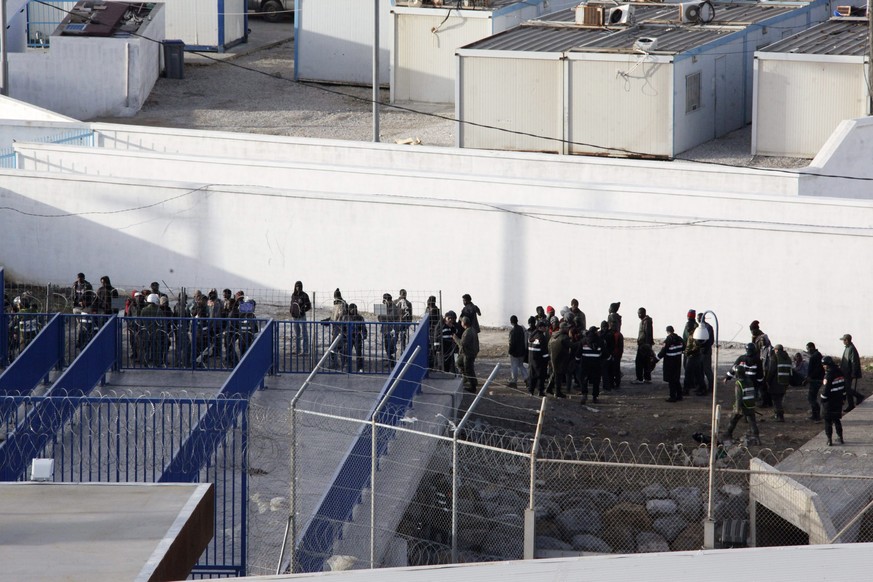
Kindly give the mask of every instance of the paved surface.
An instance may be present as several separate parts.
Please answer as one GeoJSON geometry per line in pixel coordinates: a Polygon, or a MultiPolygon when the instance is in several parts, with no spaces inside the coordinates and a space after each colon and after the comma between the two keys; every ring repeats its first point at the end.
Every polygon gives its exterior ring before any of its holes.
{"type": "MultiPolygon", "coordinates": [[[[46,581],[147,580],[153,565],[168,556],[169,544],[182,530],[182,525],[198,518],[192,506],[203,500],[208,487],[201,485],[70,484],[21,482],[0,484],[0,579],[14,581],[46,581]]],[[[205,542],[194,546],[192,537],[185,537],[183,543],[197,548],[196,555],[205,549],[205,542]]],[[[212,502],[208,497],[208,517],[212,517],[212,502]]]]}

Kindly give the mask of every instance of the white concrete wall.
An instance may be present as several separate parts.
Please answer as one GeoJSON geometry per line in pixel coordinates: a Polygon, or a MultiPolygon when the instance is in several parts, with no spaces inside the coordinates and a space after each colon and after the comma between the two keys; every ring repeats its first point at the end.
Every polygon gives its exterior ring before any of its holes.
{"type": "MultiPolygon", "coordinates": [[[[6,120],[20,121],[45,122],[70,122],[75,121],[74,119],[40,107],[6,96],[0,95],[0,124],[5,126],[8,122],[6,120]]],[[[0,127],[0,130],[5,130],[5,127],[0,127]]]]}
{"type": "Polygon", "coordinates": [[[50,50],[8,54],[10,97],[77,119],[88,119],[101,116],[126,116],[135,114],[141,108],[159,75],[161,41],[164,37],[164,11],[159,7],[152,11],[152,21],[141,33],[144,37],[114,38],[52,36],[50,50]]]}
{"type": "Polygon", "coordinates": [[[14,141],[42,141],[52,137],[67,136],[74,132],[83,133],[91,131],[87,123],[74,121],[70,122],[61,122],[9,120],[0,120],[0,148],[8,148],[12,146],[14,141]]]}
{"type": "Polygon", "coordinates": [[[795,175],[779,172],[686,163],[547,155],[507,151],[483,151],[423,146],[419,147],[363,142],[296,138],[291,137],[105,124],[91,124],[97,135],[97,144],[112,149],[233,158],[235,162],[254,160],[294,163],[304,160],[308,163],[334,165],[341,159],[343,167],[389,168],[391,173],[445,173],[447,169],[457,172],[511,179],[542,180],[594,186],[621,184],[631,187],[682,189],[691,188],[702,191],[738,194],[797,195],[799,184],[795,175]]]}
{"type": "MultiPolygon", "coordinates": [[[[545,179],[503,179],[486,175],[491,161],[483,154],[464,171],[427,173],[378,167],[344,167],[334,164],[273,164],[117,151],[99,155],[75,154],[72,147],[16,145],[28,164],[55,170],[62,166],[92,175],[11,171],[0,172],[3,204],[23,211],[5,230],[3,261],[12,276],[23,279],[67,281],[74,271],[105,272],[120,281],[162,279],[168,283],[285,288],[300,278],[311,288],[416,288],[442,290],[446,308],[460,308],[460,295],[468,291],[482,308],[484,324],[504,325],[510,314],[528,315],[537,304],[566,305],[574,295],[593,322],[605,317],[609,302],[622,301],[628,336],[635,335],[635,309],[646,305],[661,337],[665,325],[681,325],[687,308],[714,309],[721,321],[721,340],[746,341],[749,321],[758,318],[773,340],[795,348],[814,340],[825,353],[839,354],[841,333],[852,332],[862,353],[873,354],[873,316],[864,299],[873,291],[873,273],[861,268],[871,257],[873,202],[757,195],[715,195],[686,189],[629,188],[619,183],[557,182],[545,179]],[[219,182],[267,185],[261,187],[207,186],[219,182]],[[177,183],[156,182],[154,175],[177,183]]],[[[359,156],[384,149],[378,144],[371,144],[359,156]]],[[[678,182],[687,173],[670,163],[673,168],[678,182]]]]}
{"type": "Polygon", "coordinates": [[[804,179],[808,186],[824,196],[851,198],[873,199],[873,167],[870,163],[871,151],[873,151],[873,117],[862,117],[854,120],[846,120],[839,124],[809,166],[803,169],[804,179]]]}

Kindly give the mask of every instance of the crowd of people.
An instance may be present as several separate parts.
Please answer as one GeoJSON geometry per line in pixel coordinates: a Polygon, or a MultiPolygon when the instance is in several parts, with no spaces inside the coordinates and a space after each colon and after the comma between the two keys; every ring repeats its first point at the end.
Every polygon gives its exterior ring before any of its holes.
{"type": "MultiPolygon", "coordinates": [[[[606,319],[589,327],[577,299],[557,312],[553,307],[538,306],[523,328],[516,315],[511,316],[508,346],[510,361],[510,387],[515,388],[520,378],[531,395],[563,397],[577,390],[584,406],[590,397],[595,404],[604,392],[619,389],[622,381],[621,361],[624,351],[620,302],[611,304],[606,319]]],[[[860,357],[849,333],[842,336],[843,352],[839,359],[821,355],[812,341],[806,345],[806,358],[799,352],[790,357],[781,344],[773,344],[756,319],[749,325],[750,339],[724,379],[725,383],[734,382],[733,413],[724,436],[730,440],[739,421],[745,419],[750,427],[750,443],[759,441],[758,408],[772,408],[775,422],[785,422],[784,397],[789,386],[805,386],[810,422],[824,422],[829,446],[833,441],[833,431],[842,444],[844,438],[840,418],[865,398],[857,390],[857,381],[861,376],[860,357]]],[[[662,362],[663,377],[669,388],[667,402],[676,403],[693,393],[699,396],[711,394],[715,380],[712,362],[715,333],[703,314],[690,309],[681,335],[667,325],[665,339],[656,346],[653,322],[644,307],[637,310],[639,322],[632,384],[651,384],[653,369],[662,362]]]]}
{"type": "MultiPolygon", "coordinates": [[[[512,314],[509,333],[510,387],[516,388],[520,379],[531,395],[564,397],[578,390],[581,404],[597,403],[602,394],[620,388],[623,376],[620,364],[625,349],[620,302],[610,304],[606,319],[590,328],[576,298],[558,312],[551,306],[537,306],[524,328],[512,314]]],[[[844,347],[840,360],[820,354],[813,342],[806,344],[806,355],[797,352],[791,358],[781,344],[773,344],[756,319],[749,324],[750,339],[723,381],[734,383],[733,413],[724,438],[731,439],[740,419],[748,422],[753,442],[759,438],[758,408],[772,408],[774,421],[784,422],[784,397],[789,386],[806,386],[810,422],[824,422],[829,445],[834,435],[843,443],[841,416],[865,399],[856,389],[861,373],[860,358],[849,333],[841,337],[844,347]]],[[[124,302],[123,315],[142,318],[127,327],[131,357],[144,365],[165,366],[172,339],[179,358],[193,357],[192,365],[203,366],[206,358],[214,357],[233,368],[259,331],[255,315],[256,302],[241,291],[195,291],[190,304],[183,288],[173,308],[156,281],[147,288],[133,291],[124,302]],[[174,323],[171,318],[194,318],[193,323],[174,323]]],[[[654,367],[662,362],[663,378],[669,389],[668,403],[676,403],[693,393],[700,396],[712,393],[715,381],[712,362],[715,333],[703,314],[690,309],[681,335],[667,325],[665,339],[656,346],[653,321],[644,307],[639,307],[633,384],[651,384],[654,367]]],[[[473,393],[479,387],[474,365],[479,352],[480,308],[464,293],[460,315],[451,310],[442,315],[435,296],[428,297],[425,310],[429,317],[430,367],[463,376],[464,389],[473,393]]],[[[364,343],[369,333],[356,303],[347,303],[338,287],[334,292],[331,315],[320,322],[331,328],[331,339],[339,338],[329,363],[338,369],[350,356],[345,350],[353,349],[356,370],[364,370],[364,343]]],[[[385,292],[376,312],[385,357],[390,368],[396,364],[397,350],[405,350],[415,311],[403,288],[396,298],[385,292]]],[[[86,315],[115,313],[119,294],[105,275],[96,291],[81,272],[71,286],[74,312],[86,315]]],[[[293,324],[294,355],[310,354],[310,333],[305,323],[313,305],[301,281],[295,283],[288,310],[293,324]]],[[[22,316],[10,318],[10,335],[22,350],[38,331],[38,323],[28,315],[38,311],[26,294],[7,302],[7,310],[22,316]]],[[[92,319],[81,324],[84,344],[100,326],[92,319]]]]}

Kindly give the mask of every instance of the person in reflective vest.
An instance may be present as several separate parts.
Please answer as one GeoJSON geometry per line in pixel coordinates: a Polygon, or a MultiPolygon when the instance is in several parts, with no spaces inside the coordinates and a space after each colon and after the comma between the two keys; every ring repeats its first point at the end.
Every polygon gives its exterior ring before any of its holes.
{"type": "Polygon", "coordinates": [[[843,373],[840,368],[830,356],[825,356],[822,360],[825,376],[819,394],[819,399],[821,406],[821,413],[825,423],[825,431],[828,446],[832,446],[832,435],[835,427],[840,444],[844,444],[843,431],[841,421],[844,401],[846,397],[846,381],[843,373]]]}
{"type": "Polygon", "coordinates": [[[666,329],[667,334],[662,347],[656,357],[656,363],[664,359],[663,370],[663,380],[669,384],[669,397],[666,402],[676,402],[682,400],[682,386],[680,382],[680,378],[682,367],[682,357],[685,347],[682,337],[676,334],[672,326],[667,326],[666,329]]]}
{"type": "Polygon", "coordinates": [[[763,380],[763,373],[760,361],[756,355],[756,348],[754,344],[750,343],[745,345],[746,353],[738,358],[725,378],[725,383],[735,378],[735,384],[733,416],[726,432],[726,439],[733,440],[733,432],[741,418],[745,418],[751,428],[752,437],[749,441],[750,444],[760,444],[758,426],[756,420],[756,386],[763,380]]]}
{"type": "Polygon", "coordinates": [[[784,422],[784,414],[783,401],[788,387],[791,380],[791,372],[793,367],[791,359],[781,344],[777,344],[774,349],[773,355],[770,359],[770,366],[767,372],[768,384],[773,403],[774,411],[774,419],[778,422],[784,422]]]}
{"type": "Polygon", "coordinates": [[[541,397],[545,396],[545,384],[548,372],[549,355],[548,348],[548,338],[546,334],[548,327],[548,323],[546,319],[537,320],[535,332],[531,333],[528,342],[529,380],[528,391],[532,396],[535,392],[541,397]]]}

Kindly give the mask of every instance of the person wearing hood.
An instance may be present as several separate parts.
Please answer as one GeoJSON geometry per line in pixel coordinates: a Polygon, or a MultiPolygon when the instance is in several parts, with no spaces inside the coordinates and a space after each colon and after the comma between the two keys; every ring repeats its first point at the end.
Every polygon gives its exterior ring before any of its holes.
{"type": "Polygon", "coordinates": [[[398,309],[392,298],[391,293],[383,293],[383,310],[385,311],[378,316],[378,321],[384,323],[380,327],[383,343],[383,348],[386,354],[390,368],[393,368],[396,363],[396,354],[398,338],[398,332],[396,323],[400,319],[398,309]]]}
{"type": "Polygon", "coordinates": [[[364,317],[359,314],[357,305],[354,302],[349,305],[349,311],[348,318],[353,349],[354,349],[356,357],[356,368],[359,373],[364,372],[363,342],[368,336],[367,326],[364,323],[364,317]]]}
{"type": "Polygon", "coordinates": [[[118,291],[111,284],[109,276],[105,275],[100,278],[101,285],[98,289],[96,295],[96,303],[97,313],[110,315],[113,313],[112,304],[112,300],[119,297],[118,291]]]}
{"type": "Polygon", "coordinates": [[[305,323],[307,316],[306,314],[313,308],[309,296],[303,289],[303,285],[302,281],[295,281],[294,288],[291,297],[289,310],[292,320],[295,345],[295,355],[303,355],[309,353],[309,329],[305,323]]]}
{"type": "Polygon", "coordinates": [[[440,309],[437,305],[437,297],[432,295],[428,297],[425,312],[428,317],[429,333],[429,359],[428,366],[432,369],[436,364],[437,356],[440,351],[439,335],[442,325],[442,318],[440,309]]]}
{"type": "Polygon", "coordinates": [[[453,311],[449,309],[444,316],[440,334],[441,347],[443,360],[443,371],[448,373],[457,374],[457,369],[455,359],[457,352],[457,346],[454,340],[455,336],[460,336],[463,331],[457,321],[457,314],[453,311]]]}

